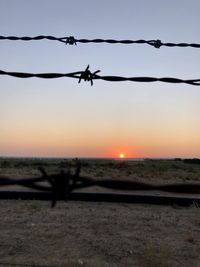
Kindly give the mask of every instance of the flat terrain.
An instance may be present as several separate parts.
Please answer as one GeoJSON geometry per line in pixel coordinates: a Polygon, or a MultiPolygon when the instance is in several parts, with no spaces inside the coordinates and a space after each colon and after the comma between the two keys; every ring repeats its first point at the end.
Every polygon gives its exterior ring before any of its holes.
{"type": "MultiPolygon", "coordinates": [[[[48,201],[0,200],[0,210],[1,214],[0,225],[0,266],[110,266],[153,267],[174,267],[178,266],[187,267],[200,267],[200,207],[195,203],[189,207],[151,205],[147,204],[134,204],[72,201],[66,202],[62,201],[58,202],[55,208],[51,209],[48,201]]],[[[166,184],[179,182],[200,182],[200,165],[184,163],[183,161],[160,161],[156,160],[132,161],[83,160],[81,174],[98,179],[110,178],[115,179],[128,179],[132,181],[139,181],[158,184],[166,184]]],[[[33,177],[39,175],[38,166],[44,166],[48,173],[57,173],[61,168],[74,170],[74,160],[30,160],[0,159],[0,175],[6,175],[10,177],[33,177]]],[[[106,191],[101,188],[96,187],[87,190],[101,192],[106,191]]],[[[9,190],[16,190],[17,187],[10,187],[9,190]]],[[[159,194],[163,193],[153,192],[159,194]]]]}

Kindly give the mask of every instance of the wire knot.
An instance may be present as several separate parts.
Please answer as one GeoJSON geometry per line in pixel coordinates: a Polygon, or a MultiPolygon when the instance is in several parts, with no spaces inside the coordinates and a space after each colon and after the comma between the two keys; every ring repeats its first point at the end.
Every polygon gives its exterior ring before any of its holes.
{"type": "Polygon", "coordinates": [[[162,44],[161,40],[152,40],[148,42],[148,43],[156,48],[160,48],[163,44],[162,44]]]}
{"type": "Polygon", "coordinates": [[[66,45],[68,44],[71,45],[75,45],[73,44],[77,45],[76,40],[73,36],[70,36],[66,38],[66,45]]]}
{"type": "Polygon", "coordinates": [[[89,69],[89,64],[86,69],[84,69],[86,70],[82,72],[79,79],[79,84],[83,78],[84,81],[90,81],[91,83],[91,87],[93,84],[93,80],[98,72],[100,72],[100,70],[98,70],[93,73],[91,73],[91,71],[89,69]]]}

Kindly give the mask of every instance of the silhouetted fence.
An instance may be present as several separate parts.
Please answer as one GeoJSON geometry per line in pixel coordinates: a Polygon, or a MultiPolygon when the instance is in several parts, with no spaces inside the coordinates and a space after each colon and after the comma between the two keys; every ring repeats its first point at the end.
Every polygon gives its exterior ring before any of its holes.
{"type": "Polygon", "coordinates": [[[28,264],[18,263],[19,264],[15,263],[1,262],[0,261],[0,265],[6,267],[4,266],[13,267],[11,266],[20,267],[58,267],[60,266],[46,265],[34,264],[30,264],[26,263],[28,264]]]}
{"type": "Polygon", "coordinates": [[[8,40],[15,41],[19,40],[24,41],[33,41],[47,39],[45,40],[58,41],[67,44],[71,45],[75,45],[78,43],[85,43],[83,44],[92,43],[96,43],[101,44],[99,43],[118,44],[127,44],[125,45],[132,44],[146,44],[152,46],[156,48],[159,48],[163,46],[170,47],[179,47],[186,48],[184,47],[200,48],[200,44],[194,43],[181,43],[163,42],[159,39],[155,40],[146,40],[142,39],[136,40],[124,40],[104,39],[99,38],[93,39],[78,39],[73,36],[65,37],[58,37],[52,36],[40,35],[38,36],[30,37],[26,36],[22,37],[12,36],[0,36],[0,40],[8,40]]]}
{"type": "Polygon", "coordinates": [[[102,80],[112,82],[130,81],[133,82],[158,82],[156,81],[167,83],[183,83],[191,85],[195,85],[200,86],[200,79],[189,79],[185,80],[176,78],[168,77],[159,78],[153,77],[133,77],[111,76],[101,76],[96,74],[100,72],[100,70],[98,70],[92,73],[89,69],[89,64],[85,70],[86,71],[80,71],[69,73],[37,73],[39,74],[34,73],[14,72],[9,72],[1,70],[0,71],[0,75],[6,75],[19,78],[30,78],[34,77],[47,79],[51,79],[65,77],[74,78],[79,79],[79,84],[82,80],[86,81],[90,81],[91,85],[93,85],[93,80],[102,80]]]}
{"type": "MultiPolygon", "coordinates": [[[[112,76],[101,76],[96,74],[100,72],[100,69],[92,73],[89,69],[89,64],[85,71],[81,71],[69,73],[35,73],[13,72],[0,70],[0,75],[7,75],[20,78],[28,78],[33,77],[49,79],[55,78],[66,77],[74,78],[79,79],[79,83],[82,80],[91,82],[91,85],[93,85],[93,80],[98,79],[113,82],[125,81],[140,82],[154,82],[158,81],[168,83],[184,83],[192,85],[200,85],[200,79],[183,79],[171,77],[164,77],[160,78],[154,77],[134,77],[112,76]]],[[[47,40],[56,41],[71,45],[75,45],[79,42],[80,43],[94,43],[125,44],[147,44],[156,48],[160,48],[161,46],[174,47],[185,47],[200,48],[200,44],[192,43],[172,43],[170,42],[164,43],[160,40],[142,40],[144,39],[136,40],[125,40],[103,39],[77,39],[72,36],[66,37],[58,37],[52,36],[41,35],[32,37],[25,36],[21,37],[13,36],[0,36],[0,40],[8,40],[15,41],[19,40],[24,41],[33,41],[47,39],[47,40]]]]}
{"type": "Polygon", "coordinates": [[[97,186],[113,190],[127,191],[150,191],[157,190],[167,192],[190,194],[200,194],[200,184],[194,183],[160,185],[156,185],[138,182],[134,182],[129,180],[121,180],[105,179],[97,180],[84,176],[80,176],[81,164],[78,162],[74,175],[68,169],[67,173],[63,170],[57,174],[48,175],[43,168],[39,168],[42,174],[40,177],[21,179],[12,179],[8,177],[0,177],[0,185],[1,187],[5,186],[18,185],[40,191],[38,192],[24,192],[0,191],[0,198],[13,198],[30,199],[51,200],[52,206],[53,208],[55,205],[57,200],[75,200],[98,201],[137,203],[168,204],[190,205],[195,202],[200,204],[200,199],[156,196],[141,196],[130,194],[117,194],[112,192],[108,193],[94,193],[74,192],[75,190],[95,186],[97,186]]]}
{"type": "MultiPolygon", "coordinates": [[[[143,183],[129,181],[125,180],[119,181],[109,179],[97,180],[86,177],[82,177],[79,175],[81,166],[78,164],[75,174],[72,175],[69,171],[67,173],[63,171],[56,175],[48,175],[43,168],[39,168],[43,175],[41,177],[25,179],[12,179],[8,177],[0,177],[0,186],[20,185],[29,188],[39,190],[37,194],[38,197],[46,199],[51,196],[52,203],[52,207],[55,206],[57,200],[62,199],[72,199],[75,195],[74,190],[94,186],[98,186],[115,190],[122,190],[126,191],[139,190],[156,190],[180,193],[200,193],[200,184],[182,184],[160,185],[154,185],[143,183]],[[49,185],[38,184],[42,182],[47,182],[49,185]]],[[[93,80],[103,80],[113,82],[125,81],[140,82],[154,82],[158,81],[168,83],[183,83],[191,85],[200,85],[200,79],[187,79],[187,80],[169,77],[158,78],[152,77],[133,77],[111,76],[101,76],[97,74],[101,71],[90,72],[89,65],[84,71],[80,71],[68,73],[35,73],[11,72],[0,70],[0,75],[7,75],[19,78],[29,78],[33,77],[49,79],[64,77],[74,78],[79,80],[79,84],[81,80],[88,81],[93,85],[93,80]]],[[[39,35],[41,36],[30,37],[0,36],[0,40],[10,40],[14,41],[18,40],[27,41],[47,39],[47,40],[58,41],[66,44],[73,45],[79,43],[107,43],[114,44],[118,43],[123,44],[147,44],[159,49],[161,46],[174,47],[174,46],[181,47],[187,47],[200,48],[200,44],[190,43],[164,43],[159,40],[124,40],[102,39],[76,39],[72,36],[59,38],[52,36],[39,35]]],[[[89,200],[101,197],[105,200],[113,199],[116,195],[103,193],[97,197],[96,193],[88,197],[89,200]]],[[[132,201],[131,195],[118,195],[117,196],[117,201],[122,201],[128,196],[128,202],[132,201]]],[[[20,193],[7,192],[11,197],[20,193]]],[[[1,191],[1,196],[6,195],[6,192],[1,191]]],[[[81,199],[84,194],[77,193],[81,199]]],[[[29,192],[29,195],[34,193],[36,198],[36,193],[29,192]]],[[[192,198],[188,201],[191,202],[192,198]]],[[[23,194],[27,194],[24,191],[23,194]]]]}

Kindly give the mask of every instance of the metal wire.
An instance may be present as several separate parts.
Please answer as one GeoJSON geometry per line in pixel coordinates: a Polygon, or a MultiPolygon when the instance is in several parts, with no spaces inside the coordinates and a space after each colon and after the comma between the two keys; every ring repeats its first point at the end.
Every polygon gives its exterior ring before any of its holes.
{"type": "Polygon", "coordinates": [[[15,263],[1,262],[0,261],[0,265],[5,266],[9,266],[9,267],[13,266],[22,267],[57,267],[55,266],[49,265],[45,265],[31,264],[24,264],[20,263],[22,264],[18,263],[19,264],[15,263]]]}
{"type": "Polygon", "coordinates": [[[68,37],[57,38],[57,37],[52,36],[38,35],[40,36],[30,37],[26,37],[28,36],[23,37],[11,36],[0,36],[0,40],[8,40],[15,41],[20,40],[25,41],[40,40],[46,39],[49,40],[54,41],[58,41],[66,43],[66,41],[68,37]]]}
{"type": "Polygon", "coordinates": [[[101,76],[96,74],[100,72],[100,70],[98,70],[92,73],[89,69],[89,64],[85,70],[86,71],[81,71],[69,73],[33,73],[15,72],[11,72],[0,70],[0,75],[6,75],[19,78],[29,78],[34,77],[48,79],[52,79],[56,78],[67,77],[79,79],[79,84],[82,80],[86,81],[90,81],[91,85],[93,85],[93,80],[102,80],[112,82],[130,81],[133,82],[158,82],[156,81],[167,83],[184,83],[186,84],[200,86],[200,79],[188,79],[186,80],[177,78],[169,77],[155,78],[157,77],[134,77],[112,76],[101,76]]]}
{"type": "Polygon", "coordinates": [[[116,190],[133,191],[131,190],[144,191],[148,191],[157,190],[165,192],[181,193],[188,194],[200,194],[200,184],[194,183],[189,183],[161,185],[151,184],[139,182],[136,182],[124,179],[122,180],[115,180],[107,178],[105,179],[97,180],[93,178],[85,176],[80,176],[81,166],[80,161],[76,160],[76,169],[73,175],[69,169],[66,173],[62,170],[57,174],[48,175],[44,169],[45,168],[39,168],[42,174],[42,176],[32,178],[32,177],[25,179],[15,179],[7,177],[0,177],[0,187],[6,186],[17,185],[23,186],[45,192],[51,193],[51,198],[52,208],[56,205],[56,200],[68,200],[70,195],[74,190],[81,189],[96,186],[98,186],[109,189],[116,190]],[[46,181],[48,185],[38,185],[37,182],[44,182],[46,181]]]}
{"type": "Polygon", "coordinates": [[[185,47],[200,48],[200,44],[196,43],[181,43],[163,42],[160,40],[146,40],[142,39],[136,40],[124,40],[104,39],[99,39],[101,38],[93,39],[77,39],[72,36],[66,37],[58,37],[42,35],[31,37],[26,36],[22,37],[12,36],[0,36],[0,40],[8,40],[15,41],[20,40],[24,41],[41,40],[45,39],[53,41],[58,41],[67,44],[71,45],[75,45],[78,43],[85,43],[83,44],[90,43],[97,43],[122,44],[127,44],[125,45],[132,44],[146,44],[152,46],[156,48],[160,48],[161,46],[172,47],[180,47],[184,48],[185,47]]]}

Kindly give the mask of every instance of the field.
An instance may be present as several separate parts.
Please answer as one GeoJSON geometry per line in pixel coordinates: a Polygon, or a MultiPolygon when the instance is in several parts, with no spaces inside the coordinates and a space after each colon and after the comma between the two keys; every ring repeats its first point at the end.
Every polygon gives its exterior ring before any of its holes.
{"type": "MultiPolygon", "coordinates": [[[[187,267],[200,267],[200,206],[195,202],[189,207],[140,204],[69,201],[70,202],[59,201],[55,208],[51,209],[49,201],[23,200],[6,200],[0,200],[1,217],[0,222],[0,266],[112,266],[151,267],[174,267],[178,266],[187,267]]],[[[126,179],[133,181],[159,184],[182,183],[192,182],[196,183],[200,182],[200,164],[187,163],[182,160],[151,160],[137,161],[103,160],[82,160],[81,175],[97,179],[110,179],[119,180],[126,179]]],[[[74,160],[54,159],[10,159],[0,158],[0,175],[16,178],[25,177],[35,177],[41,174],[37,169],[42,166],[49,173],[56,173],[63,169],[70,169],[73,173],[75,166],[74,160]]],[[[105,192],[110,190],[97,187],[83,190],[90,192],[105,192]]],[[[156,195],[175,195],[169,193],[151,192],[156,195]]],[[[22,190],[16,186],[7,190],[22,190]]]]}

